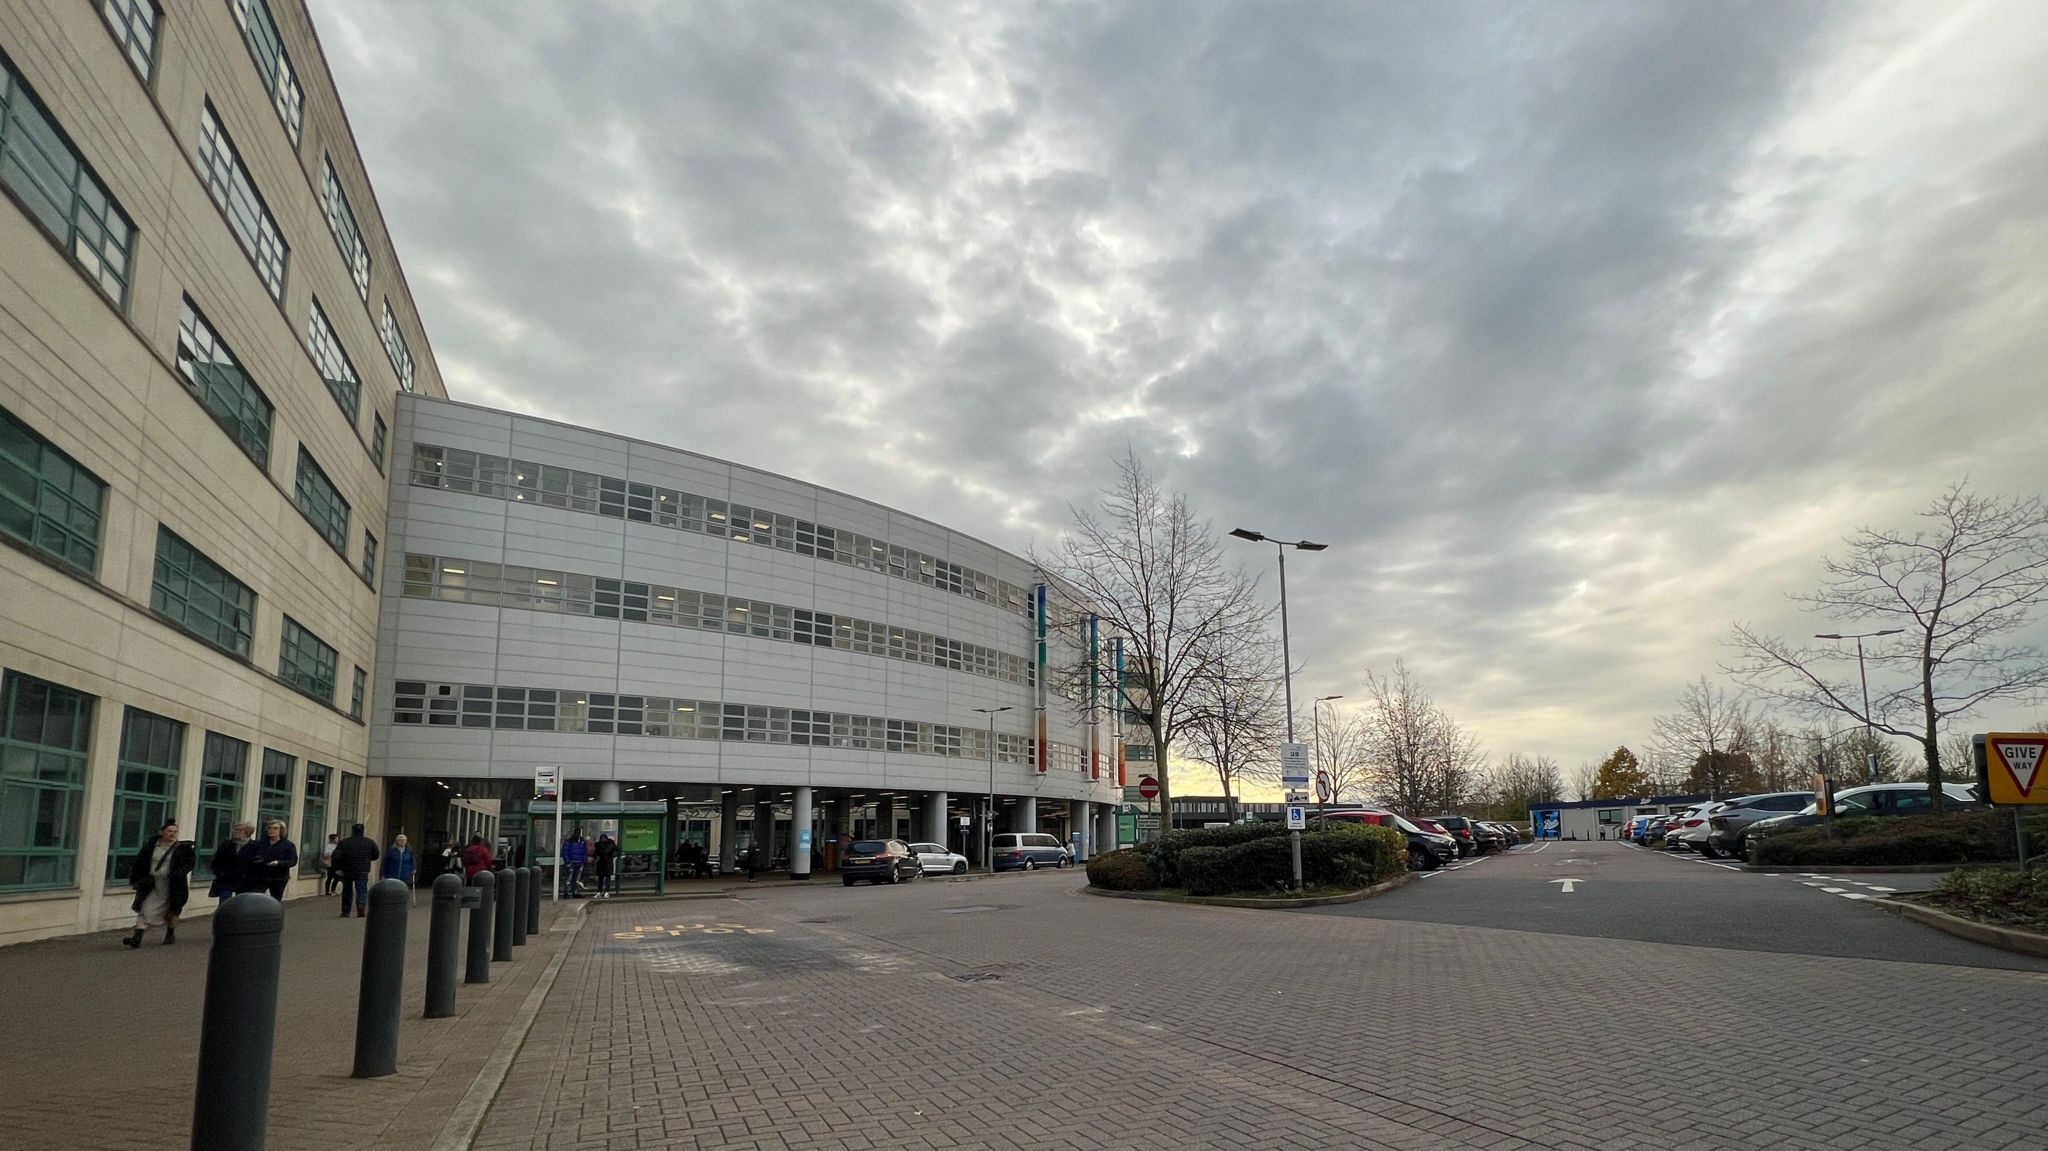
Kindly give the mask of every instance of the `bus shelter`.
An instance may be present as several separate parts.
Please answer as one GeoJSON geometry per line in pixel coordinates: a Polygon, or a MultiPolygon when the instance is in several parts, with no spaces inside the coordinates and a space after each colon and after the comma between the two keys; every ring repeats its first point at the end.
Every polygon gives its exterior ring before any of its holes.
{"type": "MultiPolygon", "coordinates": [[[[616,874],[620,892],[666,893],[666,861],[671,850],[669,808],[665,801],[580,801],[559,804],[561,837],[581,832],[593,848],[601,835],[610,834],[620,845],[616,874]]],[[[535,861],[552,868],[560,867],[555,804],[539,799],[531,808],[535,861]]],[[[592,875],[586,868],[585,887],[591,887],[592,875]]]]}

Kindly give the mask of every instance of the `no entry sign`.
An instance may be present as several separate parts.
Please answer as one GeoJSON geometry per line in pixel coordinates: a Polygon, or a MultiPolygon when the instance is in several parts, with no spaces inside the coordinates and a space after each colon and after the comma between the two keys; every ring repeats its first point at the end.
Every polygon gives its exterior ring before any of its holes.
{"type": "Polygon", "coordinates": [[[1142,776],[1138,785],[1140,795],[1147,800],[1152,800],[1158,797],[1160,789],[1157,779],[1151,776],[1142,776]]]}

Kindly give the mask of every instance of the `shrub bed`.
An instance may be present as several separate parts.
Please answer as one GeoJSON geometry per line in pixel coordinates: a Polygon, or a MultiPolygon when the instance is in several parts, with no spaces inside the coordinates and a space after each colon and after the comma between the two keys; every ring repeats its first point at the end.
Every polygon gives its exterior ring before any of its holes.
{"type": "MultiPolygon", "coordinates": [[[[1837,820],[1832,839],[1820,826],[1784,832],[1757,840],[1750,850],[1750,862],[1767,865],[1864,866],[2000,862],[2016,858],[2009,812],[1972,811],[1936,816],[1872,817],[1837,820]]],[[[2026,820],[2030,856],[2048,850],[2048,814],[2026,820]]]]}
{"type": "Polygon", "coordinates": [[[1950,913],[2003,927],[2048,934],[2048,871],[2035,868],[2024,873],[1981,869],[1962,869],[1950,874],[1927,897],[1928,902],[1950,913]]]}
{"type": "Polygon", "coordinates": [[[1150,890],[1160,886],[1146,852],[1135,849],[1123,849],[1093,857],[1086,863],[1086,874],[1091,885],[1109,890],[1130,891],[1150,890]]]}
{"type": "Polygon", "coordinates": [[[1248,823],[1216,828],[1171,831],[1162,835],[1150,845],[1152,867],[1161,887],[1185,887],[1181,860],[1184,852],[1197,847],[1232,847],[1262,839],[1286,835],[1286,827],[1277,823],[1248,823]]]}
{"type": "MultiPolygon", "coordinates": [[[[1282,827],[1280,834],[1263,835],[1228,846],[1204,844],[1182,846],[1176,856],[1179,879],[1191,896],[1287,892],[1292,883],[1291,847],[1282,827]]],[[[1346,827],[1303,833],[1302,838],[1303,886],[1355,890],[1403,873],[1406,867],[1406,838],[1391,829],[1371,827],[1346,827]]]]}

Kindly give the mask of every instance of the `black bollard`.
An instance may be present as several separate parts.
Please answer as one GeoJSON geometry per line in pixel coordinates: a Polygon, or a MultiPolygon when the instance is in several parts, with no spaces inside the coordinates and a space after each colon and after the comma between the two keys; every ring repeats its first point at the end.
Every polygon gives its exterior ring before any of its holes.
{"type": "Polygon", "coordinates": [[[527,936],[527,922],[526,909],[533,884],[533,876],[530,867],[521,866],[513,869],[514,887],[514,904],[512,912],[512,941],[515,946],[525,945],[527,936]]]}
{"type": "Polygon", "coordinates": [[[496,900],[494,891],[496,878],[493,872],[487,870],[476,873],[472,880],[477,901],[472,907],[466,945],[467,963],[465,982],[469,984],[487,984],[489,980],[496,900]]]}
{"type": "Polygon", "coordinates": [[[370,887],[360,977],[353,1078],[374,1078],[396,1073],[405,948],[409,911],[409,891],[405,883],[394,878],[381,880],[370,887]]]}
{"type": "Polygon", "coordinates": [[[517,884],[515,874],[507,867],[496,871],[495,906],[493,925],[493,962],[506,962],[512,960],[514,939],[514,910],[517,884]]]}
{"type": "Polygon", "coordinates": [[[526,907],[527,930],[529,937],[540,934],[540,914],[542,899],[542,890],[546,876],[545,867],[536,863],[530,869],[534,875],[526,907]]]}
{"type": "Polygon", "coordinates": [[[190,1146],[193,1151],[260,1151],[264,1148],[282,951],[283,908],[267,894],[249,892],[230,899],[214,914],[201,1027],[190,1146]]]}
{"type": "Polygon", "coordinates": [[[431,919],[427,964],[425,1018],[446,1018],[456,1014],[457,954],[460,948],[461,912],[464,890],[461,877],[453,872],[436,877],[432,889],[431,919]]]}

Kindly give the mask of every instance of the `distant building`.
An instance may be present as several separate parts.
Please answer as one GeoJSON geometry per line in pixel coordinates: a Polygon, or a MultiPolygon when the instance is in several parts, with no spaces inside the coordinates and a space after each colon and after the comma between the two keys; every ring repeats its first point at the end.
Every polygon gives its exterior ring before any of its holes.
{"type": "Polygon", "coordinates": [[[1635,798],[1540,802],[1531,804],[1531,821],[1536,837],[1584,840],[1615,839],[1622,825],[1637,815],[1672,814],[1705,801],[1710,797],[1699,795],[1660,795],[1635,798]]]}

